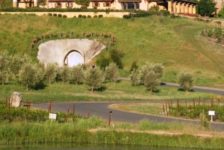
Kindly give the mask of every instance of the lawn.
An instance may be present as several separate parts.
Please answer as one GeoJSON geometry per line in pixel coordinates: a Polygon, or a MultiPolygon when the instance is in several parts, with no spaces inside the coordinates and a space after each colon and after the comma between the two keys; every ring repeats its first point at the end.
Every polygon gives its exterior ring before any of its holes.
{"type": "Polygon", "coordinates": [[[87,32],[112,33],[117,39],[117,48],[125,54],[123,60],[124,66],[123,75],[128,75],[128,72],[133,61],[137,61],[138,65],[142,65],[146,62],[155,63],[161,63],[166,67],[163,81],[169,81],[176,82],[178,74],[185,71],[190,72],[194,75],[195,83],[199,85],[207,85],[220,87],[223,86],[224,76],[223,77],[224,69],[224,52],[223,47],[214,43],[209,43],[208,40],[200,35],[201,30],[208,26],[208,24],[183,18],[174,18],[159,16],[152,16],[144,18],[137,18],[128,20],[115,18],[102,18],[82,19],[84,18],[68,19],[45,16],[40,17],[27,15],[0,15],[0,24],[1,28],[0,33],[0,51],[6,50],[12,54],[29,55],[37,62],[36,56],[31,51],[30,45],[34,37],[44,35],[49,33],[70,32],[80,33],[87,32]]]}
{"type": "Polygon", "coordinates": [[[145,101],[155,99],[172,99],[181,98],[186,99],[199,98],[209,98],[215,96],[211,94],[202,93],[198,92],[183,92],[179,91],[175,88],[160,87],[160,92],[156,93],[151,93],[146,90],[144,86],[132,86],[129,81],[122,81],[118,83],[105,83],[106,89],[107,90],[103,91],[93,92],[89,91],[87,85],[76,85],[64,83],[57,83],[51,84],[44,89],[40,90],[31,90],[27,91],[23,86],[11,84],[2,86],[0,86],[0,96],[1,94],[0,100],[3,101],[14,91],[18,91],[21,92],[25,101],[39,102],[54,101],[84,101],[82,100],[91,101],[109,101],[114,100],[114,101],[118,100],[131,101],[145,101]]]}

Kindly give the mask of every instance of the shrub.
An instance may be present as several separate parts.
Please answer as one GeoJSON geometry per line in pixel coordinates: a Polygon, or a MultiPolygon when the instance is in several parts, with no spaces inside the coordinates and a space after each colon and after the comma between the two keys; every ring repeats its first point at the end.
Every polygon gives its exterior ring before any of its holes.
{"type": "Polygon", "coordinates": [[[122,59],[123,57],[123,53],[115,49],[112,49],[110,52],[110,56],[112,61],[118,66],[118,68],[122,69],[123,67],[122,59]]]}
{"type": "Polygon", "coordinates": [[[135,86],[140,84],[140,78],[138,70],[134,70],[131,72],[131,76],[130,77],[132,85],[135,86]]]}
{"type": "Polygon", "coordinates": [[[200,112],[200,120],[201,126],[205,128],[209,128],[209,122],[207,118],[207,117],[203,111],[201,114],[200,112]]]}
{"type": "Polygon", "coordinates": [[[151,71],[147,71],[144,77],[144,84],[148,91],[149,90],[151,92],[156,92],[157,90],[157,86],[158,86],[160,82],[159,81],[158,75],[152,70],[151,71]]]}
{"type": "Polygon", "coordinates": [[[191,91],[193,86],[193,76],[191,74],[187,73],[181,73],[179,76],[178,83],[179,81],[180,89],[181,89],[185,91],[191,91]]]}
{"type": "Polygon", "coordinates": [[[85,81],[86,83],[90,88],[92,92],[95,90],[99,90],[102,86],[102,84],[104,80],[103,74],[100,69],[99,69],[95,66],[90,67],[86,72],[85,75],[85,81]]]}
{"type": "Polygon", "coordinates": [[[165,10],[160,10],[159,13],[164,16],[169,16],[170,15],[169,11],[165,10]]]}
{"type": "Polygon", "coordinates": [[[201,0],[198,2],[197,9],[198,14],[200,14],[202,16],[210,16],[214,15],[214,14],[216,10],[215,6],[216,4],[211,0],[201,0]]]}
{"type": "Polygon", "coordinates": [[[96,64],[102,69],[105,69],[110,63],[110,58],[109,58],[105,55],[100,55],[100,57],[96,60],[96,64]]]}
{"type": "Polygon", "coordinates": [[[32,88],[35,89],[43,88],[45,86],[44,79],[44,73],[43,69],[38,66],[33,65],[29,64],[25,64],[21,69],[19,73],[19,79],[22,85],[23,84],[26,88],[28,90],[32,88]]]}
{"type": "Polygon", "coordinates": [[[118,79],[118,69],[116,65],[117,64],[111,63],[107,68],[106,66],[105,73],[105,80],[108,81],[116,82],[118,79]]]}
{"type": "Polygon", "coordinates": [[[46,66],[44,75],[45,79],[48,83],[49,84],[54,82],[56,78],[57,74],[57,66],[53,64],[50,64],[46,66]]]}
{"type": "Polygon", "coordinates": [[[138,66],[136,61],[133,61],[131,67],[130,68],[130,72],[131,72],[138,69],[138,66]]]}
{"type": "Polygon", "coordinates": [[[65,82],[69,82],[70,76],[70,69],[66,66],[65,66],[60,69],[59,70],[59,74],[61,81],[65,82]]]}
{"type": "Polygon", "coordinates": [[[70,82],[74,84],[82,84],[84,81],[84,73],[83,68],[80,64],[79,66],[76,66],[71,69],[71,75],[70,82]]]}

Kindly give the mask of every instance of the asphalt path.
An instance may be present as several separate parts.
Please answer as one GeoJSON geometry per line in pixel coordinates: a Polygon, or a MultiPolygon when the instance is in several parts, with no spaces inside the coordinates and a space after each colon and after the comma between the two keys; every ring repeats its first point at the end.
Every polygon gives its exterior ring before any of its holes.
{"type": "MultiPolygon", "coordinates": [[[[109,112],[112,111],[112,121],[136,123],[142,120],[148,120],[153,122],[162,123],[167,122],[171,123],[173,122],[182,124],[199,125],[201,121],[197,120],[194,120],[178,118],[161,116],[150,115],[131,113],[133,112],[128,112],[116,110],[109,108],[110,105],[115,103],[107,102],[68,102],[62,103],[56,102],[58,103],[52,103],[52,112],[68,112],[69,109],[71,112],[74,106],[75,113],[76,113],[83,116],[91,116],[93,115],[98,116],[106,120],[108,120],[109,116],[109,112]]],[[[210,124],[211,128],[212,129],[218,131],[224,131],[224,123],[220,123],[214,122],[210,124]]],[[[40,104],[34,104],[34,107],[43,109],[47,110],[48,108],[48,103],[42,103],[40,104]]]]}
{"type": "MultiPolygon", "coordinates": [[[[198,86],[194,86],[193,89],[194,91],[198,92],[209,93],[213,94],[224,95],[224,89],[215,88],[209,87],[198,86]]],[[[173,87],[179,87],[179,84],[166,82],[163,84],[162,85],[162,86],[173,87]]]]}
{"type": "MultiPolygon", "coordinates": [[[[149,115],[143,114],[139,114],[135,113],[116,110],[112,110],[112,109],[108,107],[112,104],[125,103],[129,103],[127,102],[75,102],[68,102],[62,103],[56,102],[52,104],[52,111],[55,112],[68,112],[68,108],[71,111],[74,107],[75,113],[76,113],[83,116],[91,116],[93,115],[98,116],[106,120],[108,120],[109,116],[109,112],[112,111],[112,121],[128,122],[135,123],[136,123],[142,120],[148,120],[154,122],[160,123],[167,122],[171,123],[173,122],[183,124],[200,124],[200,120],[195,120],[178,118],[162,116],[149,115]]],[[[217,94],[220,95],[224,95],[224,89],[213,88],[207,87],[197,86],[193,86],[194,91],[209,93],[217,94]]],[[[224,123],[212,122],[214,123],[210,123],[211,129],[218,131],[224,131],[224,123]]],[[[48,103],[41,103],[39,104],[34,104],[34,107],[43,109],[47,110],[48,108],[48,103]]],[[[179,85],[175,83],[169,83],[167,82],[162,84],[162,86],[173,87],[179,87],[179,85]]],[[[153,101],[149,101],[152,102],[153,104],[153,101]]]]}

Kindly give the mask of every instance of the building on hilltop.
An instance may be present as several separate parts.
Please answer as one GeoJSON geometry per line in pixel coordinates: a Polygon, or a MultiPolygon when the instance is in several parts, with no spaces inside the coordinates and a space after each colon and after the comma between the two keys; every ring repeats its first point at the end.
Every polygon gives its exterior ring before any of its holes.
{"type": "MultiPolygon", "coordinates": [[[[90,4],[86,7],[89,9],[97,9],[104,10],[102,9],[119,10],[141,10],[146,11],[154,7],[156,7],[160,10],[167,10],[171,13],[177,14],[194,15],[196,14],[196,3],[191,0],[90,0],[90,4]]],[[[59,8],[66,9],[71,8],[69,9],[76,8],[81,8],[82,6],[77,3],[73,0],[47,0],[45,5],[43,6],[38,5],[38,0],[13,0],[13,7],[23,8],[38,7],[38,6],[44,8],[59,8]]]]}

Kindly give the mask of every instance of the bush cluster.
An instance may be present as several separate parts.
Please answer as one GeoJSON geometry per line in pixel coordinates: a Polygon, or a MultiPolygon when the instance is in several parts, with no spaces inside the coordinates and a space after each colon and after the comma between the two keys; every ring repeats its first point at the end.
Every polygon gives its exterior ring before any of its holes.
{"type": "Polygon", "coordinates": [[[108,49],[101,54],[97,60],[96,63],[101,69],[105,69],[110,63],[115,63],[118,67],[118,68],[122,69],[123,68],[123,64],[122,59],[124,55],[122,52],[114,48],[110,48],[108,49]]]}
{"type": "Polygon", "coordinates": [[[0,55],[0,78],[1,84],[5,84],[10,82],[14,83],[14,81],[18,82],[22,85],[28,90],[33,89],[40,89],[44,88],[49,84],[56,82],[61,82],[73,84],[84,84],[84,83],[90,87],[91,91],[103,89],[103,81],[112,82],[116,82],[118,79],[118,68],[116,64],[110,64],[104,71],[100,70],[97,66],[91,66],[86,68],[85,66],[76,66],[72,68],[68,68],[67,66],[59,67],[55,64],[50,64],[45,66],[41,64],[32,63],[29,59],[24,59],[27,57],[21,58],[17,56],[12,57],[4,53],[0,55]]]}
{"type": "Polygon", "coordinates": [[[52,16],[62,18],[67,18],[67,16],[62,14],[50,13],[48,13],[48,16],[52,16]]]}
{"type": "Polygon", "coordinates": [[[202,35],[213,39],[218,43],[224,44],[224,29],[220,28],[222,27],[218,27],[216,28],[212,28],[204,29],[201,33],[202,35]]]}
{"type": "Polygon", "coordinates": [[[157,92],[158,90],[157,86],[160,84],[160,79],[161,79],[163,75],[163,71],[164,67],[160,64],[146,64],[141,67],[142,68],[136,69],[134,69],[131,74],[131,81],[133,86],[139,85],[143,85],[147,88],[146,89],[152,92],[157,92]]]}
{"type": "Polygon", "coordinates": [[[208,115],[208,111],[210,110],[214,110],[216,113],[215,119],[219,120],[220,121],[224,121],[224,106],[220,104],[208,105],[210,104],[204,104],[198,105],[199,104],[195,105],[183,106],[179,105],[175,106],[170,106],[169,109],[169,114],[175,116],[181,117],[185,117],[193,119],[202,117],[202,112],[204,112],[203,114],[205,115],[207,119],[211,119],[210,118],[208,115]]]}
{"type": "Polygon", "coordinates": [[[170,14],[169,12],[165,10],[162,10],[158,11],[160,10],[156,10],[152,9],[154,10],[144,11],[136,11],[132,12],[128,15],[124,15],[123,18],[126,19],[137,18],[142,17],[146,17],[154,15],[156,15],[169,16],[170,14]]]}

